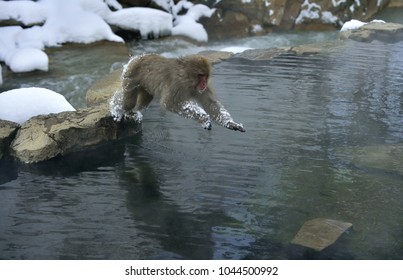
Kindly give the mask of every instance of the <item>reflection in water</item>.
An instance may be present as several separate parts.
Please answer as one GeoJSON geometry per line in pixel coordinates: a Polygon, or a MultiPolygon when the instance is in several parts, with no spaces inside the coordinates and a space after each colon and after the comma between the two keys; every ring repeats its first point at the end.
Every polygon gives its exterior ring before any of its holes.
{"type": "Polygon", "coordinates": [[[359,259],[403,259],[402,189],[403,85],[403,43],[387,44],[376,42],[365,44],[348,41],[343,47],[329,54],[306,56],[283,55],[270,61],[250,61],[238,58],[214,66],[213,83],[221,100],[235,118],[242,121],[248,132],[241,134],[216,126],[210,131],[203,130],[198,124],[161,110],[156,103],[144,112],[143,134],[94,152],[99,156],[81,154],[80,165],[69,165],[74,159],[63,159],[34,167],[20,166],[8,168],[0,178],[0,258],[135,259],[237,259],[336,258],[359,259]],[[319,254],[301,251],[288,244],[305,220],[319,217],[345,221],[353,223],[353,230],[327,251],[319,254]]]}

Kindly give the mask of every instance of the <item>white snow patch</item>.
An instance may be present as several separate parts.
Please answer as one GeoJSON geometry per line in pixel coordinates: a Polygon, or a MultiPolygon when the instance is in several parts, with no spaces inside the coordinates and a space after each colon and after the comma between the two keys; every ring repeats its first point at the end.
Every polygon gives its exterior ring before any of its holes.
{"type": "Polygon", "coordinates": [[[333,15],[331,12],[327,11],[324,11],[323,10],[322,15],[321,19],[323,23],[332,24],[337,23],[338,19],[339,20],[337,16],[333,15]]]}
{"type": "Polygon", "coordinates": [[[348,21],[344,23],[340,31],[341,32],[347,31],[350,30],[355,30],[366,24],[367,23],[362,22],[358,20],[353,19],[353,20],[348,21]]]}
{"type": "Polygon", "coordinates": [[[208,35],[202,24],[196,22],[202,17],[210,17],[215,11],[215,9],[211,9],[204,5],[200,4],[193,5],[189,2],[182,0],[176,5],[182,5],[184,8],[186,3],[191,4],[185,7],[190,7],[185,15],[177,15],[174,22],[174,26],[172,30],[172,35],[181,35],[189,37],[197,41],[204,42],[208,41],[208,35]]]}
{"type": "Polygon", "coordinates": [[[373,20],[369,23],[387,23],[383,20],[374,19],[375,20],[373,20]]]}
{"type": "Polygon", "coordinates": [[[147,39],[149,34],[153,34],[153,37],[156,38],[163,36],[167,36],[171,34],[172,30],[172,24],[173,18],[171,14],[159,10],[148,8],[142,8],[130,8],[119,10],[115,12],[111,12],[106,18],[106,21],[110,24],[115,25],[123,29],[130,30],[139,30],[141,35],[143,39],[147,39]]]}
{"type": "Polygon", "coordinates": [[[166,11],[171,12],[174,5],[175,5],[173,1],[171,0],[152,0],[152,2],[153,2],[162,8],[166,11]]]}
{"type": "Polygon", "coordinates": [[[28,47],[26,48],[20,48],[16,49],[10,57],[6,61],[10,68],[14,72],[27,72],[31,71],[36,70],[48,71],[48,65],[49,59],[45,52],[39,49],[28,47]]]}
{"type": "Polygon", "coordinates": [[[113,9],[119,10],[123,8],[121,4],[116,0],[104,0],[106,4],[110,7],[115,8],[113,9]]]}
{"type": "Polygon", "coordinates": [[[34,88],[27,88],[15,89],[0,93],[0,119],[11,121],[21,124],[23,123],[32,117],[39,115],[54,113],[58,113],[66,111],[76,111],[65,98],[60,94],[44,88],[34,88]]]}
{"type": "Polygon", "coordinates": [[[299,14],[295,21],[296,24],[300,24],[304,22],[307,19],[318,19],[320,18],[320,14],[321,8],[318,4],[314,3],[310,3],[309,0],[305,0],[303,4],[301,6],[302,9],[299,14]]]}
{"type": "Polygon", "coordinates": [[[220,49],[220,51],[231,52],[235,54],[244,52],[245,50],[254,49],[249,47],[235,46],[229,46],[231,47],[227,47],[220,49]]]}
{"type": "Polygon", "coordinates": [[[45,22],[47,14],[47,10],[46,6],[32,1],[0,1],[0,21],[6,20],[13,19],[20,21],[24,24],[27,25],[35,24],[45,22]]]}
{"type": "Polygon", "coordinates": [[[256,24],[252,26],[252,32],[254,33],[258,33],[263,31],[263,27],[259,24],[256,24]]]}
{"type": "Polygon", "coordinates": [[[347,0],[332,0],[333,7],[337,7],[341,4],[345,3],[347,0]]]}
{"type": "MultiPolygon", "coordinates": [[[[355,30],[359,28],[364,25],[368,24],[368,23],[353,19],[347,22],[345,22],[340,30],[340,32],[342,32],[350,30],[355,30]]],[[[370,22],[373,23],[384,23],[386,22],[382,20],[378,20],[376,19],[370,22]]]]}

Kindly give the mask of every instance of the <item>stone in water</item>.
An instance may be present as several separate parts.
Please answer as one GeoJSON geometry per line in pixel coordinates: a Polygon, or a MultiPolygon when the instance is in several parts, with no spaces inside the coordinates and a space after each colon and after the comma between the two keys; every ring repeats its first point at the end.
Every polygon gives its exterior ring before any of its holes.
{"type": "Polygon", "coordinates": [[[321,251],[331,245],[347,230],[352,227],[352,224],[335,220],[320,218],[309,220],[310,221],[305,222],[294,238],[291,243],[314,249],[317,251],[321,251]]]}

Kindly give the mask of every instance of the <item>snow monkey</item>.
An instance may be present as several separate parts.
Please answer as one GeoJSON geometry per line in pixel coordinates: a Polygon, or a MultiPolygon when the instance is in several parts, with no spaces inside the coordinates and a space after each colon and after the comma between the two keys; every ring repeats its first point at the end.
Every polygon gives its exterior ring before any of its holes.
{"type": "Polygon", "coordinates": [[[197,120],[206,129],[211,130],[211,120],[229,129],[244,132],[246,132],[242,125],[234,122],[230,114],[217,99],[215,94],[210,85],[209,81],[211,70],[211,66],[209,62],[205,57],[198,55],[192,55],[179,58],[166,58],[162,56],[154,54],[150,54],[131,59],[125,67],[121,79],[122,86],[121,91],[121,108],[123,114],[127,116],[135,113],[148,106],[154,97],[158,98],[162,107],[183,117],[197,120]]]}

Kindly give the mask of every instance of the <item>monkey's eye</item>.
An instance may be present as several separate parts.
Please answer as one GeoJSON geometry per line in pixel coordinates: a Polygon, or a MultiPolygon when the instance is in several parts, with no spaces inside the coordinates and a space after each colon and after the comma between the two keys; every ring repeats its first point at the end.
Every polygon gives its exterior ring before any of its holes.
{"type": "Polygon", "coordinates": [[[203,80],[207,79],[207,76],[205,74],[199,74],[197,75],[200,81],[200,79],[204,79],[203,80]]]}

